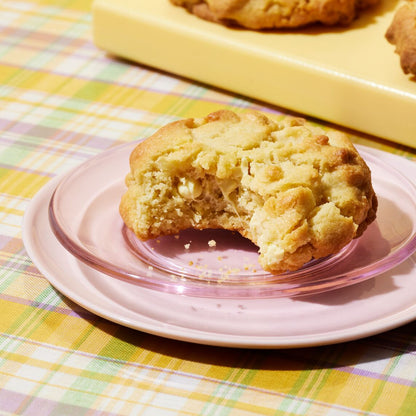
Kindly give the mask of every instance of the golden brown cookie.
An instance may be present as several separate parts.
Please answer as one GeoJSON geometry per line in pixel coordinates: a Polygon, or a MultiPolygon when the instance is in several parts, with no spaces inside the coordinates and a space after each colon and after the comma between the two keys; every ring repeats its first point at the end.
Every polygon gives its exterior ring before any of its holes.
{"type": "Polygon", "coordinates": [[[379,2],[379,0],[311,0],[307,1],[301,0],[170,0],[174,5],[181,6],[197,16],[206,20],[229,25],[235,25],[251,29],[295,28],[304,26],[313,23],[321,23],[325,25],[348,25],[355,19],[359,11],[379,2]]]}
{"type": "Polygon", "coordinates": [[[280,120],[273,120],[258,112],[249,112],[239,115],[227,110],[221,110],[200,119],[186,119],[166,125],[145,141],[139,143],[130,156],[130,172],[126,178],[127,190],[121,200],[120,213],[126,225],[142,240],[173,234],[189,228],[199,229],[216,228],[237,231],[258,245],[260,254],[259,261],[264,269],[274,273],[298,269],[313,258],[320,258],[337,252],[354,238],[360,236],[375,217],[377,202],[372,186],[370,170],[345,134],[333,130],[325,131],[298,118],[286,117],[280,120]]]}
{"type": "Polygon", "coordinates": [[[416,0],[409,0],[399,7],[395,14],[392,22],[387,31],[385,36],[390,43],[396,46],[395,52],[400,56],[400,64],[402,69],[405,74],[411,73],[416,75],[416,0]]]}

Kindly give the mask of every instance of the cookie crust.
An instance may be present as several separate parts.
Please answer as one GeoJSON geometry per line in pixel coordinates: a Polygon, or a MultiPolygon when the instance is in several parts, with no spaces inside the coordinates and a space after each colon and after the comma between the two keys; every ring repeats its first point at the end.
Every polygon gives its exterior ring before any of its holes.
{"type": "Polygon", "coordinates": [[[203,19],[228,25],[235,25],[255,30],[281,28],[293,28],[302,27],[314,23],[320,23],[326,25],[349,25],[357,16],[360,11],[379,2],[379,0],[169,0],[175,5],[184,7],[190,12],[203,19]]]}
{"type": "Polygon", "coordinates": [[[130,156],[130,171],[126,178],[127,190],[120,203],[120,213],[125,223],[142,240],[176,233],[188,228],[200,229],[219,228],[237,231],[259,246],[259,263],[266,270],[277,274],[289,270],[297,270],[313,258],[320,258],[337,252],[354,238],[359,237],[375,218],[377,201],[371,182],[371,172],[346,135],[333,130],[327,131],[310,124],[304,120],[290,117],[274,120],[258,112],[248,112],[240,115],[227,110],[221,110],[200,119],[187,119],[168,124],[149,138],[139,143],[130,156]]]}
{"type": "Polygon", "coordinates": [[[396,46],[395,51],[400,57],[400,64],[402,69],[405,74],[412,74],[416,75],[416,0],[407,0],[403,5],[398,8],[389,27],[386,32],[385,37],[390,43],[396,46]]]}

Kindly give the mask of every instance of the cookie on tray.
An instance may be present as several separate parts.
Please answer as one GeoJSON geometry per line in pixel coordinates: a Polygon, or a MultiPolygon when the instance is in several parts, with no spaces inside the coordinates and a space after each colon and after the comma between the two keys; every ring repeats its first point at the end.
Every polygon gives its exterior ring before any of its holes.
{"type": "Polygon", "coordinates": [[[416,75],[416,0],[408,0],[402,5],[401,5],[395,13],[393,20],[386,32],[385,36],[390,43],[396,46],[395,52],[400,56],[400,64],[403,71],[406,75],[410,73],[416,75]]]}
{"type": "Polygon", "coordinates": [[[325,25],[348,25],[355,19],[360,11],[379,2],[379,0],[312,0],[308,1],[296,0],[182,0],[169,0],[175,5],[184,7],[190,12],[203,19],[228,25],[235,25],[254,30],[280,28],[295,28],[314,23],[321,23],[325,25]]]}
{"type": "Polygon", "coordinates": [[[130,156],[130,171],[126,178],[127,190],[120,203],[120,213],[126,225],[143,241],[163,235],[175,234],[185,229],[224,229],[236,231],[259,246],[259,262],[264,269],[276,274],[300,268],[313,258],[324,257],[337,252],[355,238],[361,235],[370,223],[375,219],[377,200],[372,186],[370,170],[346,135],[334,130],[324,130],[299,118],[289,117],[272,119],[259,112],[247,112],[240,115],[228,110],[220,110],[203,118],[182,120],[168,124],[147,139],[139,143],[130,156]]]}

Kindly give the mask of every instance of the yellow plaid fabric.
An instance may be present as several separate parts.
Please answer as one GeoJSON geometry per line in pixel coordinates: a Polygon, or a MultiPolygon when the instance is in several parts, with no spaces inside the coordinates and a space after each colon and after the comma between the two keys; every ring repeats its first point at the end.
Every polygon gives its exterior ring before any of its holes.
{"type": "MultiPolygon", "coordinates": [[[[291,350],[249,350],[203,346],[165,339],[126,328],[93,315],[67,299],[53,288],[28,257],[22,242],[21,224],[23,215],[32,197],[51,179],[112,146],[147,136],[166,123],[179,118],[203,115],[223,107],[240,111],[248,107],[279,114],[282,110],[111,57],[95,47],[91,40],[90,1],[84,0],[1,0],[0,5],[0,272],[0,414],[36,416],[105,415],[214,415],[218,416],[281,415],[341,416],[372,415],[416,415],[416,324],[412,323],[387,333],[354,342],[331,346],[291,350]]],[[[352,134],[354,141],[416,159],[416,151],[373,138],[352,134]]]]}

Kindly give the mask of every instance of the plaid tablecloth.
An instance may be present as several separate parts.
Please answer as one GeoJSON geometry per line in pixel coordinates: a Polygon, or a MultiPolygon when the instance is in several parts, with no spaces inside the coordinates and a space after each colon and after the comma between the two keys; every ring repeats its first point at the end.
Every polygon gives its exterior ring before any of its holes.
{"type": "MultiPolygon", "coordinates": [[[[242,109],[253,108],[274,114],[285,111],[108,56],[91,42],[90,0],[0,0],[0,243],[1,247],[0,296],[0,415],[68,416],[73,415],[316,415],[416,415],[416,322],[376,336],[338,345],[300,349],[258,350],[212,347],[166,339],[126,328],[96,316],[73,303],[53,288],[28,257],[22,241],[22,217],[33,196],[54,177],[112,146],[147,136],[163,125],[178,118],[200,116],[221,108],[242,109]]],[[[416,151],[352,132],[353,141],[415,159],[416,151]]]]}

